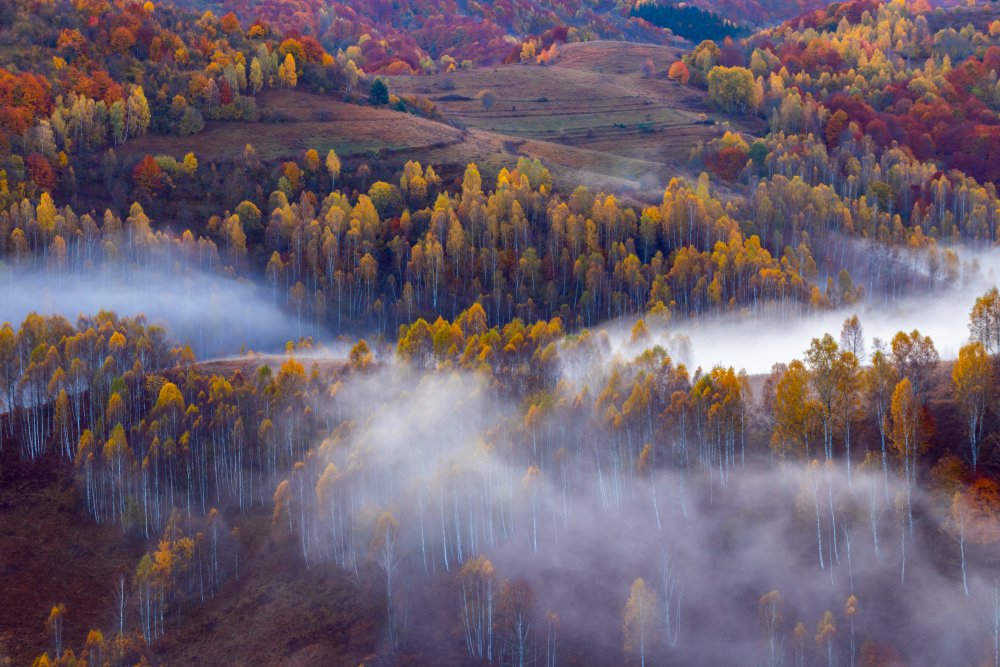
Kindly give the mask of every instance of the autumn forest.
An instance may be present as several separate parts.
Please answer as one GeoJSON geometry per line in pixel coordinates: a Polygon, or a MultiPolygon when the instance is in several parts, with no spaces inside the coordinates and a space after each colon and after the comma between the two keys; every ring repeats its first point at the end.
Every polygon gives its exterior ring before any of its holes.
{"type": "Polygon", "coordinates": [[[117,667],[214,664],[299,665],[1000,667],[1000,9],[982,0],[799,1],[541,0],[9,0],[0,4],[0,666],[117,667]]]}

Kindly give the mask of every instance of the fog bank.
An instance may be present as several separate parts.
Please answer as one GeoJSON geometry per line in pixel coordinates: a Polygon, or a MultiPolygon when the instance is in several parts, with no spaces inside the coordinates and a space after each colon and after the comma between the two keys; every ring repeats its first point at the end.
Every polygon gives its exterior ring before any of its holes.
{"type": "Polygon", "coordinates": [[[80,315],[92,315],[102,310],[112,311],[121,316],[145,315],[149,323],[164,326],[173,339],[191,346],[200,359],[237,354],[244,347],[260,351],[281,351],[287,341],[310,336],[322,342],[328,337],[315,325],[285,313],[276,305],[270,292],[248,281],[189,268],[157,267],[142,269],[131,267],[101,268],[78,274],[61,274],[40,270],[29,271],[6,269],[0,265],[0,322],[9,322],[16,328],[30,312],[64,316],[72,322],[80,315]]]}
{"type": "MultiPolygon", "coordinates": [[[[420,620],[421,588],[441,579],[463,582],[450,600],[454,607],[436,612],[461,627],[470,610],[484,613],[483,600],[495,600],[495,639],[476,639],[470,652],[494,642],[498,664],[513,664],[511,635],[502,607],[504,581],[526,580],[533,593],[528,612],[531,648],[539,663],[552,655],[545,637],[553,632],[574,649],[577,664],[613,664],[621,661],[623,614],[633,582],[641,577],[654,593],[645,648],[649,664],[747,665],[796,664],[800,652],[808,665],[825,661],[827,645],[813,640],[819,619],[830,610],[838,629],[830,647],[842,665],[869,639],[897,651],[908,664],[967,665],[985,657],[986,622],[996,568],[975,560],[968,573],[969,595],[964,594],[953,527],[934,509],[929,489],[914,488],[916,527],[911,533],[897,504],[907,488],[895,474],[854,472],[849,478],[842,461],[814,467],[794,462],[774,466],[758,458],[723,477],[697,463],[698,438],[693,432],[662,433],[652,441],[651,471],[637,474],[638,443],[628,427],[610,428],[593,420],[591,400],[601,389],[582,380],[561,395],[579,395],[582,407],[554,406],[529,423],[520,407],[486,378],[450,371],[420,373],[390,362],[370,374],[349,376],[331,399],[317,402],[316,413],[336,415],[334,432],[289,477],[278,512],[288,517],[281,533],[294,535],[305,561],[332,560],[350,576],[384,578],[387,609],[381,651],[391,653],[409,646],[450,655],[460,647],[420,620]],[[760,597],[774,589],[781,594],[781,619],[775,627],[775,656],[759,623],[760,597]],[[854,632],[843,608],[852,593],[858,598],[854,632]],[[491,560],[490,575],[477,574],[476,556],[491,560]],[[800,643],[792,632],[800,621],[808,633],[800,643]]],[[[590,361],[606,372],[578,373],[577,378],[604,376],[614,362],[598,354],[590,361]]]]}
{"type": "MultiPolygon", "coordinates": [[[[774,364],[801,357],[812,339],[830,333],[837,339],[845,319],[857,313],[864,329],[866,352],[870,353],[874,337],[888,343],[897,332],[916,329],[932,338],[942,359],[955,359],[960,347],[969,341],[968,317],[976,299],[996,284],[1000,275],[1000,249],[981,252],[964,251],[960,256],[967,269],[959,285],[949,288],[943,286],[928,294],[906,297],[895,301],[869,300],[832,310],[805,315],[793,314],[782,317],[777,310],[762,313],[707,316],[672,322],[665,332],[654,336],[654,342],[664,345],[676,362],[685,363],[692,370],[697,367],[707,370],[716,365],[744,369],[751,374],[767,374],[774,364]]],[[[613,347],[627,352],[633,349],[627,342],[632,321],[624,321],[607,327],[613,347]]]]}

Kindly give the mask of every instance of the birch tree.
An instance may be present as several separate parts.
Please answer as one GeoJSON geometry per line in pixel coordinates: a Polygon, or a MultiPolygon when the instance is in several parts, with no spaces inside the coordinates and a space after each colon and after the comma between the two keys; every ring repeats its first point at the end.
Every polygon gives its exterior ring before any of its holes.
{"type": "Polygon", "coordinates": [[[1000,353],[1000,291],[994,286],[977,299],[970,314],[969,329],[973,339],[982,343],[991,356],[1000,353]]]}
{"type": "Polygon", "coordinates": [[[969,462],[974,474],[977,469],[983,433],[986,408],[989,403],[989,397],[992,380],[991,366],[984,345],[980,342],[974,342],[962,347],[952,370],[953,396],[962,415],[967,436],[969,440],[969,462]]]}
{"type": "Polygon", "coordinates": [[[494,640],[493,633],[496,617],[497,582],[493,564],[482,555],[467,561],[459,575],[462,587],[461,610],[467,650],[470,656],[478,660],[486,660],[492,663],[494,640]]]}
{"type": "Polygon", "coordinates": [[[782,611],[783,603],[780,594],[776,589],[760,597],[758,616],[761,628],[768,651],[767,664],[771,667],[779,667],[782,663],[781,647],[779,635],[781,625],[783,620],[782,611]]]}
{"type": "Polygon", "coordinates": [[[916,482],[918,456],[924,451],[926,446],[923,441],[921,425],[922,408],[913,386],[908,378],[904,377],[896,386],[892,396],[891,413],[892,428],[891,435],[895,451],[903,466],[903,472],[906,488],[906,512],[908,531],[912,535],[913,530],[912,501],[913,488],[916,482]]]}
{"type": "Polygon", "coordinates": [[[66,608],[65,603],[58,603],[51,610],[46,623],[46,626],[53,635],[55,650],[54,656],[62,656],[62,646],[63,624],[66,608]]]}
{"type": "Polygon", "coordinates": [[[856,658],[856,644],[855,619],[858,609],[858,602],[855,595],[850,595],[847,599],[844,612],[850,626],[849,647],[849,663],[851,667],[854,667],[856,658]]]}
{"type": "Polygon", "coordinates": [[[529,652],[534,626],[534,611],[535,597],[528,582],[523,579],[503,583],[500,594],[500,611],[503,618],[506,634],[505,640],[509,645],[510,663],[519,667],[525,667],[532,658],[529,652]]]}
{"type": "Polygon", "coordinates": [[[624,649],[627,654],[638,654],[642,667],[646,665],[647,646],[653,623],[656,604],[656,595],[654,591],[646,586],[645,580],[638,578],[632,583],[630,595],[626,604],[623,617],[624,649]]]}
{"type": "Polygon", "coordinates": [[[835,661],[834,641],[836,637],[837,630],[834,617],[832,612],[826,610],[817,625],[815,639],[817,646],[824,657],[827,667],[834,667],[835,661]]]}

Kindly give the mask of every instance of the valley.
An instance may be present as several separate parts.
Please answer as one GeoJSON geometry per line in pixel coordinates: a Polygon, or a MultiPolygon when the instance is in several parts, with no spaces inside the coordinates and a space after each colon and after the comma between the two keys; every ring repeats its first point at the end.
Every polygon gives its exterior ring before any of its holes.
{"type": "Polygon", "coordinates": [[[491,4],[442,0],[12,0],[0,4],[0,667],[151,667],[199,664],[532,667],[764,665],[768,667],[982,667],[1000,664],[1000,81],[1000,19],[994,6],[945,0],[677,4],[662,0],[507,0],[491,4]]]}

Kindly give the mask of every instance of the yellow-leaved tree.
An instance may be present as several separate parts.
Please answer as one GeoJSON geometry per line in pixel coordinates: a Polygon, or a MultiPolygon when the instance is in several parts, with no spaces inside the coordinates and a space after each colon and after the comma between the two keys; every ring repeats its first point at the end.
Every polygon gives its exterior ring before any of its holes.
{"type": "Polygon", "coordinates": [[[623,613],[624,651],[630,654],[639,654],[641,666],[645,667],[647,645],[653,628],[656,604],[656,593],[648,587],[642,578],[637,578],[632,584],[630,594],[623,613]]]}
{"type": "Polygon", "coordinates": [[[969,442],[969,462],[975,474],[979,460],[985,414],[989,399],[992,376],[991,367],[984,344],[978,341],[963,346],[953,367],[952,378],[955,402],[962,414],[963,421],[969,442]]]}

